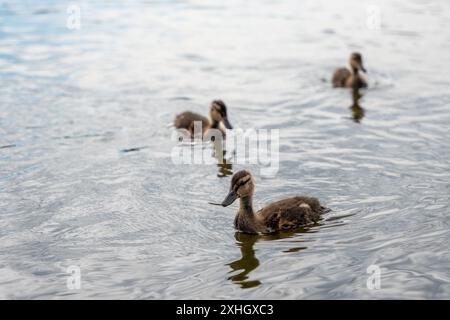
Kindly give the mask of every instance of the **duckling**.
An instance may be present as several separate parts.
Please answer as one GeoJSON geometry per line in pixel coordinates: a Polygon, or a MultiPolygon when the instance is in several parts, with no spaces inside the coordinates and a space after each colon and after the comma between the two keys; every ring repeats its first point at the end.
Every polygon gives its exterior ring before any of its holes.
{"type": "Polygon", "coordinates": [[[202,125],[202,135],[210,128],[217,129],[221,130],[224,135],[224,130],[218,125],[222,122],[226,129],[232,129],[232,127],[228,120],[227,113],[227,108],[225,104],[222,100],[213,100],[210,105],[209,115],[210,119],[196,113],[188,111],[182,113],[176,116],[175,123],[175,127],[178,129],[186,129],[190,132],[192,137],[194,136],[194,121],[201,121],[202,125]]]}
{"type": "Polygon", "coordinates": [[[240,207],[237,213],[234,221],[234,225],[237,230],[244,233],[257,234],[263,234],[292,229],[319,221],[321,215],[329,210],[321,205],[318,199],[310,197],[299,196],[283,199],[270,204],[255,213],[252,206],[252,200],[254,189],[254,183],[251,173],[245,170],[241,170],[233,175],[229,193],[221,204],[224,207],[231,205],[238,197],[240,200],[240,207]]]}
{"type": "Polygon", "coordinates": [[[356,89],[363,88],[367,87],[367,83],[363,76],[359,72],[361,69],[364,73],[368,73],[367,72],[363,65],[361,53],[356,52],[351,54],[349,61],[350,66],[351,70],[344,68],[340,68],[336,70],[334,74],[332,79],[333,87],[346,87],[356,89]]]}

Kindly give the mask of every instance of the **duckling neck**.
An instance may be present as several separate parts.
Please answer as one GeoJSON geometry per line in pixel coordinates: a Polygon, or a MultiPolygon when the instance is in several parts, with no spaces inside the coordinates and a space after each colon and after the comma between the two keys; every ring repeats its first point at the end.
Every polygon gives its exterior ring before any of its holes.
{"type": "Polygon", "coordinates": [[[251,196],[247,197],[240,197],[240,207],[238,212],[235,218],[235,228],[241,232],[250,233],[254,234],[260,232],[262,228],[261,228],[260,224],[257,220],[253,210],[252,203],[252,197],[251,196]]]}
{"type": "Polygon", "coordinates": [[[215,120],[212,119],[211,121],[211,125],[210,128],[214,129],[218,129],[219,127],[219,122],[215,120]]]}
{"type": "Polygon", "coordinates": [[[245,197],[241,197],[240,200],[240,207],[239,212],[253,216],[254,214],[252,203],[252,196],[247,196],[245,197]]]}
{"type": "Polygon", "coordinates": [[[358,68],[351,67],[352,71],[352,73],[356,76],[358,76],[358,70],[359,72],[358,68]]]}

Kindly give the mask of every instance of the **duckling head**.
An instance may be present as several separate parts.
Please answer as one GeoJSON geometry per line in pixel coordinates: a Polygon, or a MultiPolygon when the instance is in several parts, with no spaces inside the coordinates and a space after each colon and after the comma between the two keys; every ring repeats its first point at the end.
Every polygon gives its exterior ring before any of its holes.
{"type": "Polygon", "coordinates": [[[230,187],[230,191],[224,200],[221,205],[225,207],[230,205],[238,198],[246,198],[248,199],[252,197],[254,190],[254,184],[252,175],[247,170],[242,170],[237,172],[233,175],[230,187]]]}
{"type": "Polygon", "coordinates": [[[210,109],[210,116],[213,121],[218,122],[222,122],[227,129],[232,129],[232,127],[228,120],[227,113],[227,108],[225,104],[222,100],[215,100],[211,102],[210,109]]]}
{"type": "Polygon", "coordinates": [[[362,56],[360,53],[356,52],[355,52],[351,54],[349,61],[349,63],[352,69],[355,71],[361,70],[366,73],[367,72],[365,68],[364,67],[362,60],[362,56]]]}

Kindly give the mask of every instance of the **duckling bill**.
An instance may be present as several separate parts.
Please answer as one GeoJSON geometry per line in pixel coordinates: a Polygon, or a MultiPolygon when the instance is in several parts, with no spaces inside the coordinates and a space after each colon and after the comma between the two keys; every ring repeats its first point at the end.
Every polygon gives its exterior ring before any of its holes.
{"type": "Polygon", "coordinates": [[[220,127],[221,122],[226,129],[233,129],[228,119],[227,110],[225,103],[221,100],[215,100],[211,102],[209,110],[209,119],[206,117],[199,114],[188,111],[182,113],[176,116],[175,123],[175,127],[178,129],[185,129],[190,132],[192,137],[194,136],[194,123],[198,121],[202,123],[202,134],[204,134],[207,130],[212,129],[217,129],[221,130],[224,135],[225,131],[220,127]]]}
{"type": "Polygon", "coordinates": [[[254,190],[254,184],[252,176],[249,171],[243,170],[234,174],[231,183],[230,190],[228,194],[221,204],[224,207],[231,205],[235,200],[240,199],[240,206],[234,221],[234,225],[237,230],[244,233],[257,234],[265,234],[280,231],[285,231],[314,223],[319,221],[322,214],[330,210],[321,205],[318,199],[312,197],[298,196],[284,199],[272,203],[255,213],[252,202],[254,190]]]}
{"type": "Polygon", "coordinates": [[[356,52],[351,54],[349,61],[350,69],[346,68],[340,68],[335,71],[333,75],[332,81],[333,87],[344,87],[356,89],[363,88],[367,87],[367,82],[364,77],[360,74],[360,70],[367,74],[367,72],[364,67],[361,53],[356,52]]]}

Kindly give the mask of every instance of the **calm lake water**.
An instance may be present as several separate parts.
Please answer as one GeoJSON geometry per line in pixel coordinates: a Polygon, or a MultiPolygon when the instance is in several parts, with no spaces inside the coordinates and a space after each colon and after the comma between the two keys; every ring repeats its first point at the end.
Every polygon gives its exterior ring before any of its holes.
{"type": "Polygon", "coordinates": [[[88,1],[73,1],[81,5],[81,29],[67,29],[67,1],[0,1],[0,298],[48,299],[81,298],[160,299],[177,298],[300,299],[365,298],[450,298],[450,196],[450,3],[446,0],[424,1],[377,1],[377,9],[370,6],[374,1],[207,1],[88,1]],[[278,175],[270,179],[260,175],[260,165],[234,165],[226,170],[213,165],[175,165],[171,159],[174,115],[188,109],[206,114],[210,100],[221,98],[228,104],[230,122],[237,128],[280,129],[280,158],[278,175]],[[232,225],[237,205],[226,208],[210,206],[207,201],[222,201],[229,187],[230,173],[245,168],[251,170],[256,180],[255,207],[295,193],[315,196],[333,210],[318,225],[291,233],[261,237],[236,234],[232,225]],[[370,87],[355,105],[348,90],[332,89],[329,81],[334,68],[344,66],[352,50],[363,53],[370,87]],[[381,289],[367,289],[368,267],[375,264],[381,271],[381,289]],[[70,265],[81,268],[81,289],[72,289],[67,286],[70,265]],[[379,10],[380,28],[371,19],[379,10]]]}

